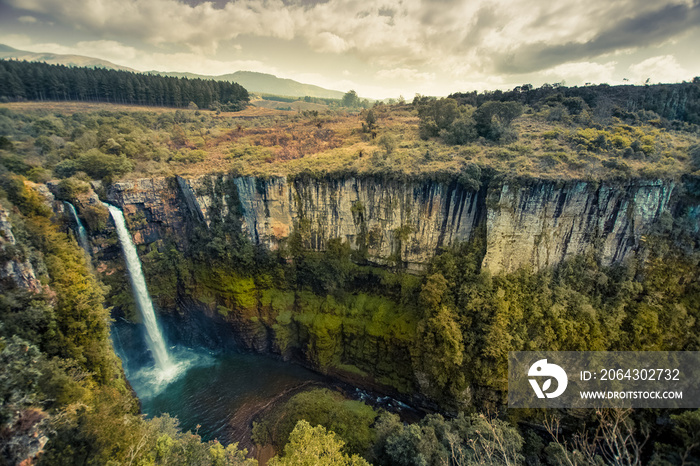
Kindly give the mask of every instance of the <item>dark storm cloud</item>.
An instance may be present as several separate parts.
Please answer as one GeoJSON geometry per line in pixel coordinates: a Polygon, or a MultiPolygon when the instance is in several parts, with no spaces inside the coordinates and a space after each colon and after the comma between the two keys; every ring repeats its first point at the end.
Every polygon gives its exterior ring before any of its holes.
{"type": "Polygon", "coordinates": [[[582,43],[572,42],[556,45],[540,42],[526,45],[514,49],[496,59],[496,67],[499,72],[512,73],[524,73],[547,69],[560,64],[598,56],[618,50],[656,45],[681,34],[700,25],[700,1],[695,0],[691,6],[685,4],[667,5],[655,11],[647,12],[636,17],[624,18],[608,27],[590,40],[582,43]]]}
{"type": "Polygon", "coordinates": [[[297,80],[311,76],[318,84],[340,89],[359,88],[362,80],[373,94],[380,95],[379,88],[400,89],[405,96],[415,92],[443,95],[457,88],[506,88],[517,82],[610,82],[623,76],[665,79],[698,74],[699,64],[691,51],[700,36],[700,0],[460,0],[166,0],[0,0],[0,41],[19,48],[32,47],[35,51],[92,55],[138,69],[160,68],[217,74],[250,67],[273,73],[278,66],[297,73],[297,80]],[[327,83],[326,76],[333,76],[334,83],[327,83]]]}
{"type": "MultiPolygon", "coordinates": [[[[194,7],[204,3],[211,3],[215,8],[222,9],[227,5],[225,4],[231,3],[236,0],[182,0],[182,2],[190,6],[194,7]]],[[[313,6],[320,4],[326,3],[330,0],[282,0],[285,5],[313,6]]]]}

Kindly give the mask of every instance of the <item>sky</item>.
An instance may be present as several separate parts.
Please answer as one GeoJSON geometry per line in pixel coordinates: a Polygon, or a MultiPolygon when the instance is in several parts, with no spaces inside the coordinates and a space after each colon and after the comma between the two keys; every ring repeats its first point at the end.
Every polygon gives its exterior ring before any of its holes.
{"type": "Polygon", "coordinates": [[[442,96],[455,92],[509,89],[524,84],[562,83],[571,86],[589,83],[630,84],[689,81],[700,73],[700,0],[465,0],[377,0],[370,2],[347,0],[213,0],[0,0],[0,43],[26,51],[87,55],[143,71],[185,71],[214,76],[241,70],[262,72],[342,91],[355,90],[361,97],[412,99],[415,94],[442,96]]]}

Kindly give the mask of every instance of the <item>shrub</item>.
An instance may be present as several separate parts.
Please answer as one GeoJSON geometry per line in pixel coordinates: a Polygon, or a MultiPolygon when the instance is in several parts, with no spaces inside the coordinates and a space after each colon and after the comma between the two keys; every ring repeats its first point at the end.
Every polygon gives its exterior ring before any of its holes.
{"type": "Polygon", "coordinates": [[[87,193],[90,189],[89,184],[72,176],[71,178],[67,178],[60,181],[57,186],[57,190],[56,194],[58,199],[69,200],[74,199],[77,195],[87,193]]]}
{"type": "Polygon", "coordinates": [[[91,231],[100,231],[106,229],[110,215],[107,208],[100,204],[96,204],[94,205],[88,205],[82,209],[81,213],[91,231]]]}
{"type": "Polygon", "coordinates": [[[484,138],[499,142],[514,139],[515,135],[510,126],[513,120],[522,114],[523,110],[522,105],[516,102],[506,102],[490,101],[481,105],[474,113],[474,117],[477,133],[484,138]]]}

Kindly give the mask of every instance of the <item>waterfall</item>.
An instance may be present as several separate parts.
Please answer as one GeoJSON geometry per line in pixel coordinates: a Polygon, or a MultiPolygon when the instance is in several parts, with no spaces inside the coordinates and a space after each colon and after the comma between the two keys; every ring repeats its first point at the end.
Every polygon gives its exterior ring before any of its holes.
{"type": "Polygon", "coordinates": [[[157,322],[151,299],[148,292],[140,261],[136,249],[126,225],[122,211],[117,207],[104,203],[113,218],[124,255],[133,291],[141,317],[146,327],[147,333],[147,342],[155,361],[157,370],[164,376],[174,372],[178,369],[170,360],[163,337],[157,322]]]}
{"type": "Polygon", "coordinates": [[[86,251],[88,255],[91,255],[91,249],[87,235],[86,229],[77,214],[77,212],[73,204],[69,202],[65,201],[64,203],[68,208],[70,212],[77,227],[77,237],[79,245],[86,251]]]}

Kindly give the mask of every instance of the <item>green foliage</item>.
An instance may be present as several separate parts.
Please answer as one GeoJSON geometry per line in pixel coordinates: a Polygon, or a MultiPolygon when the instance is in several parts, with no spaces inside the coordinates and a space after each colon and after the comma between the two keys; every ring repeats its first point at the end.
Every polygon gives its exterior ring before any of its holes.
{"type": "Polygon", "coordinates": [[[691,158],[693,166],[696,170],[700,170],[700,145],[695,145],[689,149],[689,154],[691,158]]]}
{"type": "Polygon", "coordinates": [[[24,177],[8,173],[6,174],[0,174],[0,187],[4,192],[12,203],[19,208],[22,214],[30,216],[41,216],[45,217],[51,215],[51,210],[46,204],[43,199],[35,190],[28,188],[24,177]]]}
{"type": "Polygon", "coordinates": [[[340,104],[344,107],[353,108],[358,108],[361,104],[360,98],[354,90],[351,90],[344,94],[340,104]]]}
{"type": "Polygon", "coordinates": [[[3,151],[4,152],[0,152],[0,166],[16,174],[20,175],[27,176],[34,167],[26,162],[24,157],[16,154],[7,153],[3,151]]]}
{"type": "Polygon", "coordinates": [[[371,427],[377,415],[371,407],[359,401],[348,400],[338,393],[325,389],[315,389],[300,393],[294,396],[275,412],[267,416],[262,423],[257,423],[254,433],[258,443],[262,445],[270,443],[280,448],[289,442],[293,436],[292,432],[301,420],[305,420],[314,425],[321,425],[337,434],[345,445],[345,452],[366,455],[374,441],[374,435],[371,427]]]}
{"type": "Polygon", "coordinates": [[[484,103],[476,109],[473,116],[477,133],[481,136],[492,141],[503,142],[515,139],[515,133],[512,132],[510,127],[513,120],[521,115],[523,111],[523,107],[519,103],[513,102],[504,102],[490,101],[484,103]]]}
{"type": "Polygon", "coordinates": [[[43,201],[18,178],[6,178],[13,199],[23,202],[19,212],[11,217],[12,229],[17,245],[9,250],[3,245],[2,260],[30,260],[44,287],[42,291],[36,293],[12,286],[0,288],[0,383],[1,461],[13,464],[27,458],[21,447],[23,436],[49,435],[49,439],[37,464],[56,465],[150,464],[211,465],[255,465],[236,444],[225,447],[215,442],[203,443],[199,436],[181,432],[176,421],[166,416],[146,421],[139,415],[138,403],[124,381],[118,360],[112,349],[108,333],[109,314],[103,303],[104,291],[89,269],[83,253],[69,237],[50,222],[47,211],[37,208],[43,201]]]}
{"type": "Polygon", "coordinates": [[[231,148],[229,154],[229,158],[235,159],[236,158],[243,158],[256,160],[269,161],[273,160],[273,152],[268,148],[257,146],[235,144],[231,148]]]}
{"type": "Polygon", "coordinates": [[[0,425],[6,425],[14,417],[16,412],[36,404],[39,400],[39,380],[42,374],[40,366],[42,355],[37,347],[23,340],[14,334],[8,342],[4,337],[0,335],[0,365],[4,368],[0,373],[0,425]]]}
{"type": "Polygon", "coordinates": [[[108,209],[103,204],[89,204],[82,207],[81,212],[82,216],[84,219],[88,228],[93,232],[99,232],[105,230],[108,224],[110,217],[108,209]]]}
{"type": "Polygon", "coordinates": [[[467,110],[451,122],[449,126],[440,131],[440,135],[446,144],[453,145],[464,145],[474,141],[478,138],[479,135],[476,127],[476,123],[472,115],[471,111],[467,110]]]}
{"type": "Polygon", "coordinates": [[[204,161],[206,158],[206,153],[202,150],[198,149],[196,150],[182,149],[172,155],[172,160],[176,162],[185,163],[196,163],[204,161]]]}
{"type": "Polygon", "coordinates": [[[364,117],[365,121],[362,126],[363,128],[363,132],[373,133],[376,129],[377,122],[377,118],[373,110],[369,109],[364,117]]]}
{"type": "Polygon", "coordinates": [[[466,416],[462,414],[451,420],[446,420],[440,415],[428,415],[418,423],[407,425],[400,423],[396,415],[384,412],[377,422],[377,440],[374,451],[375,456],[380,464],[386,464],[412,466],[437,466],[442,464],[467,465],[508,465],[521,464],[524,459],[522,455],[523,440],[517,429],[506,422],[481,415],[466,416]]]}
{"type": "Polygon", "coordinates": [[[653,466],[668,466],[676,464],[696,464],[700,463],[700,410],[688,411],[681,414],[671,415],[672,427],[671,444],[661,443],[655,445],[655,452],[653,457],[649,464],[653,466]]]}
{"type": "Polygon", "coordinates": [[[395,150],[397,146],[396,139],[388,134],[384,134],[377,140],[377,144],[384,149],[386,154],[391,154],[395,150]]]}
{"type": "Polygon", "coordinates": [[[479,386],[499,391],[506,389],[507,352],[511,351],[532,350],[570,351],[633,350],[683,350],[697,347],[696,329],[699,288],[690,284],[699,258],[680,255],[672,249],[663,256],[651,255],[640,275],[634,264],[607,269],[602,267],[591,256],[581,256],[563,263],[555,269],[534,273],[524,270],[514,273],[495,276],[479,271],[480,256],[468,248],[457,254],[449,251],[437,256],[424,285],[420,301],[426,315],[417,328],[421,345],[416,347],[415,365],[427,379],[421,383],[422,389],[439,396],[447,383],[450,403],[468,402],[470,397],[462,391],[468,386],[473,390],[471,400],[479,404],[479,386]],[[442,371],[430,370],[436,366],[442,371]]]}
{"type": "Polygon", "coordinates": [[[69,177],[80,171],[87,173],[90,176],[97,179],[118,177],[134,169],[133,163],[123,156],[113,155],[103,153],[96,149],[91,149],[75,160],[65,160],[59,163],[55,168],[56,173],[63,177],[69,177]]]}
{"type": "Polygon", "coordinates": [[[433,385],[428,391],[439,389],[438,393],[444,394],[446,390],[456,399],[466,387],[464,374],[461,370],[465,351],[462,332],[457,321],[457,316],[448,307],[442,306],[434,315],[419,324],[418,333],[422,338],[416,348],[416,354],[417,364],[431,381],[433,385]]]}
{"type": "Polygon", "coordinates": [[[338,439],[332,431],[328,431],[322,426],[312,427],[306,420],[300,420],[295,427],[291,434],[282,457],[275,457],[268,463],[270,466],[301,465],[358,466],[368,466],[367,462],[357,455],[350,456],[342,452],[344,442],[338,439]]]}
{"type": "Polygon", "coordinates": [[[96,393],[96,398],[91,409],[78,408],[76,412],[56,419],[53,425],[56,433],[40,458],[40,465],[66,465],[81,464],[92,465],[117,464],[223,466],[257,466],[257,461],[246,458],[247,451],[238,449],[237,443],[226,447],[215,441],[203,443],[199,435],[181,432],[177,420],[166,415],[145,421],[142,417],[134,415],[135,404],[126,405],[129,401],[126,397],[109,390],[102,389],[96,393]],[[125,416],[125,409],[130,413],[125,416]]]}
{"type": "Polygon", "coordinates": [[[90,185],[81,179],[74,177],[61,180],[56,187],[56,193],[57,198],[67,200],[73,200],[79,195],[88,193],[90,189],[90,185]]]}
{"type": "Polygon", "coordinates": [[[216,103],[221,102],[227,111],[237,110],[245,106],[249,99],[247,91],[241,86],[233,82],[168,77],[151,74],[145,74],[100,68],[79,67],[20,61],[16,60],[0,60],[0,75],[2,79],[0,89],[0,98],[6,100],[53,100],[96,101],[145,105],[155,105],[179,107],[187,107],[194,103],[194,108],[208,108],[216,103]]]}
{"type": "Polygon", "coordinates": [[[426,139],[439,136],[441,130],[446,130],[458,116],[460,112],[456,101],[452,99],[433,99],[425,97],[416,97],[413,102],[413,105],[417,110],[420,121],[419,128],[419,134],[422,139],[426,139]]]}
{"type": "Polygon", "coordinates": [[[486,139],[497,142],[508,142],[516,139],[516,134],[511,128],[512,121],[523,113],[523,108],[519,103],[511,102],[488,101],[484,103],[475,110],[469,106],[459,106],[457,101],[451,98],[441,99],[432,99],[424,97],[416,97],[413,104],[417,110],[420,121],[419,126],[419,134],[422,139],[441,136],[445,143],[453,145],[462,145],[474,141],[480,136],[486,139]]]}
{"type": "Polygon", "coordinates": [[[187,281],[190,275],[189,263],[185,261],[182,254],[173,243],[160,243],[149,244],[149,251],[140,255],[150,295],[160,309],[171,309],[175,307],[176,299],[178,292],[178,285],[187,281]]]}

